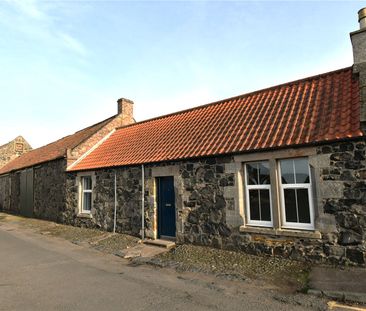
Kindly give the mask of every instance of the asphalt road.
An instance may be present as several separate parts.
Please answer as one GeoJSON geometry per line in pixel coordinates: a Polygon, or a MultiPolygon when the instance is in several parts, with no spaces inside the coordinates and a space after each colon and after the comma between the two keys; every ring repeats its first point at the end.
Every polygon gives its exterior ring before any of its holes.
{"type": "Polygon", "coordinates": [[[60,239],[43,236],[29,231],[17,229],[8,225],[0,225],[0,310],[30,310],[86,310],[90,311],[125,310],[288,310],[325,310],[324,302],[313,297],[280,293],[273,288],[250,281],[232,281],[199,274],[188,273],[180,274],[173,270],[142,266],[133,267],[125,260],[111,255],[107,255],[88,248],[82,247],[60,239]]]}

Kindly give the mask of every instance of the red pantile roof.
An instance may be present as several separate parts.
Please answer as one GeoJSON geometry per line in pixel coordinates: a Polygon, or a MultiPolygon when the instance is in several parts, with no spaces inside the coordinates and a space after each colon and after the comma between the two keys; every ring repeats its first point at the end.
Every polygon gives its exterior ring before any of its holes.
{"type": "Polygon", "coordinates": [[[114,118],[114,116],[75,133],[71,135],[67,136],[49,144],[33,150],[18,157],[0,169],[0,175],[2,174],[32,166],[42,163],[61,158],[66,157],[67,149],[71,149],[77,146],[96,132],[104,126],[114,118]]]}
{"type": "Polygon", "coordinates": [[[106,167],[122,166],[199,157],[252,151],[318,143],[362,136],[360,125],[359,82],[352,75],[352,67],[280,85],[207,105],[123,127],[117,130],[95,150],[68,169],[71,170],[85,170],[106,167]]]}

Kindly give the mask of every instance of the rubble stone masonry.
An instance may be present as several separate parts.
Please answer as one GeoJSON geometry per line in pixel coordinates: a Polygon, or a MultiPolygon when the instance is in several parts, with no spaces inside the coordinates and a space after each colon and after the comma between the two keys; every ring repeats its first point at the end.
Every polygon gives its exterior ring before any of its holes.
{"type": "Polygon", "coordinates": [[[366,246],[366,144],[365,139],[358,141],[332,144],[318,148],[318,153],[324,157],[324,166],[321,171],[321,181],[330,185],[339,190],[336,194],[323,199],[323,208],[325,213],[334,217],[336,222],[336,230],[325,237],[324,242],[324,254],[332,261],[349,262],[361,264],[365,264],[366,246]]]}
{"type": "MultiPolygon", "coordinates": [[[[315,230],[311,232],[297,230],[265,229],[249,228],[242,230],[245,223],[237,209],[239,200],[235,175],[236,165],[232,156],[200,159],[195,160],[145,165],[145,237],[157,238],[157,213],[154,178],[158,175],[174,176],[176,199],[176,238],[178,243],[189,243],[243,251],[252,254],[263,254],[271,256],[279,256],[319,263],[365,265],[366,243],[366,164],[365,159],[366,143],[364,139],[351,142],[334,143],[314,148],[315,154],[308,158],[316,177],[314,181],[315,223],[315,230]]],[[[66,192],[66,209],[62,217],[64,222],[77,225],[100,228],[104,230],[113,230],[114,194],[114,174],[117,174],[117,231],[132,234],[138,236],[141,229],[141,166],[112,169],[103,169],[87,173],[68,173],[66,192]],[[78,177],[90,174],[94,174],[93,202],[92,217],[81,216],[78,205],[78,177]]]]}
{"type": "Polygon", "coordinates": [[[2,167],[9,162],[20,155],[29,151],[32,149],[30,145],[28,143],[22,136],[19,136],[12,141],[4,145],[0,146],[0,168],[2,167]]]}
{"type": "Polygon", "coordinates": [[[115,175],[116,173],[117,207],[117,216],[116,231],[131,234],[136,236],[140,234],[141,224],[141,171],[140,167],[125,167],[127,168],[105,169],[93,172],[93,198],[92,217],[86,214],[81,213],[79,198],[80,178],[85,175],[90,175],[90,173],[68,173],[66,185],[66,209],[61,214],[61,218],[64,223],[86,227],[99,228],[105,230],[112,231],[113,229],[115,198],[114,194],[115,188],[115,175]]]}
{"type": "MultiPolygon", "coordinates": [[[[366,242],[366,140],[364,139],[328,144],[312,148],[309,160],[314,177],[313,183],[314,193],[315,231],[285,230],[278,228],[259,228],[247,226],[245,222],[245,209],[240,207],[243,203],[242,194],[238,190],[241,182],[237,177],[239,171],[243,169],[243,163],[238,163],[233,156],[216,157],[145,165],[144,202],[145,236],[149,238],[157,238],[157,215],[155,178],[159,176],[174,176],[174,183],[176,198],[176,243],[189,243],[243,251],[247,253],[286,257],[310,262],[365,266],[366,242]]],[[[116,173],[117,206],[116,231],[139,236],[141,232],[142,166],[121,167],[113,169],[101,169],[90,172],[65,172],[66,159],[60,159],[34,167],[34,213],[35,217],[55,220],[62,223],[97,228],[109,231],[113,230],[115,178],[116,173]],[[91,174],[93,182],[92,207],[91,214],[82,214],[80,208],[80,177],[91,174]]],[[[0,208],[6,211],[19,212],[19,173],[15,172],[7,175],[0,176],[0,208]]],[[[291,150],[283,149],[282,153],[291,157],[291,150]]],[[[250,154],[255,158],[262,153],[250,154]]],[[[295,152],[301,153],[301,148],[297,148],[295,152]]],[[[273,151],[274,156],[280,151],[273,151]]]]}
{"type": "Polygon", "coordinates": [[[34,206],[33,213],[34,217],[44,219],[56,221],[61,221],[60,215],[65,209],[66,175],[65,171],[66,165],[66,159],[60,159],[58,160],[50,161],[34,167],[34,206]]]}

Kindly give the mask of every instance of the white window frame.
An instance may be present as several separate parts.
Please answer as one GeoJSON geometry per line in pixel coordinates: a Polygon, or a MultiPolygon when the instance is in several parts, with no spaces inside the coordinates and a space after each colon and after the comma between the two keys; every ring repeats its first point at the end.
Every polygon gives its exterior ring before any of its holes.
{"type": "Polygon", "coordinates": [[[92,195],[93,189],[93,179],[91,175],[85,175],[80,177],[81,196],[81,213],[86,214],[90,214],[93,204],[93,193],[92,195]],[[91,199],[90,210],[88,210],[84,209],[84,193],[91,193],[91,199]],[[84,189],[84,178],[90,178],[91,182],[91,189],[84,189]]]}
{"type": "Polygon", "coordinates": [[[247,225],[251,226],[268,227],[273,227],[273,213],[272,204],[271,183],[271,175],[270,178],[270,184],[264,185],[249,185],[248,183],[247,168],[247,164],[253,164],[257,163],[266,162],[269,164],[269,168],[270,168],[270,164],[268,160],[263,160],[259,161],[249,162],[244,163],[244,168],[245,194],[246,198],[245,202],[246,208],[246,212],[248,216],[246,220],[247,225]],[[263,189],[270,191],[269,192],[270,211],[271,221],[267,221],[251,220],[250,209],[250,203],[249,190],[260,190],[263,189]]]}
{"type": "MultiPolygon", "coordinates": [[[[312,188],[312,179],[309,161],[308,157],[302,157],[300,158],[289,158],[279,159],[277,163],[279,176],[278,176],[280,192],[279,195],[280,195],[282,228],[287,229],[315,230],[314,223],[314,210],[312,188]],[[310,218],[310,223],[288,222],[286,220],[286,214],[284,194],[284,189],[307,189],[308,191],[309,210],[310,218]],[[305,183],[283,184],[282,181],[282,174],[280,162],[282,160],[294,160],[297,159],[307,159],[308,163],[309,183],[305,183]]],[[[296,183],[296,172],[294,177],[296,183]]],[[[295,190],[296,201],[297,199],[297,195],[295,190]]]]}

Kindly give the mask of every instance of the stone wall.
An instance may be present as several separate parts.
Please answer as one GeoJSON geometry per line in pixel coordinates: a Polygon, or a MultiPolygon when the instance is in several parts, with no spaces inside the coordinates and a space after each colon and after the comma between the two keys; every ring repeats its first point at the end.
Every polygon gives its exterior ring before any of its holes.
{"type": "Polygon", "coordinates": [[[80,213],[79,198],[79,184],[81,176],[90,174],[92,173],[68,173],[67,178],[66,209],[62,214],[63,222],[70,224],[87,227],[98,228],[105,230],[112,231],[113,229],[115,200],[114,199],[114,187],[115,183],[114,178],[115,171],[117,178],[117,206],[116,231],[139,236],[141,227],[141,171],[140,167],[125,167],[127,168],[107,169],[100,170],[93,172],[93,205],[91,213],[91,217],[80,213]]]}
{"type": "Polygon", "coordinates": [[[323,163],[324,167],[321,171],[321,179],[328,189],[333,189],[328,194],[328,198],[323,198],[322,202],[325,213],[335,218],[336,222],[336,229],[333,233],[329,234],[323,249],[328,257],[333,260],[344,262],[349,261],[361,264],[365,264],[366,242],[366,146],[366,140],[361,140],[354,142],[348,142],[324,146],[318,148],[318,153],[323,159],[323,163]]]}
{"type": "Polygon", "coordinates": [[[66,169],[66,159],[62,159],[44,163],[38,166],[34,167],[34,181],[33,185],[34,191],[34,217],[56,221],[61,220],[61,215],[65,209],[66,177],[65,169],[66,169]]]}
{"type": "MultiPolygon", "coordinates": [[[[43,219],[47,219],[56,221],[60,221],[60,213],[65,210],[65,201],[66,175],[65,171],[66,167],[66,160],[62,159],[48,162],[40,165],[34,168],[33,187],[34,209],[34,217],[43,219]]],[[[20,171],[0,176],[0,209],[9,212],[19,214],[20,210],[20,171]]]]}
{"type": "MultiPolygon", "coordinates": [[[[244,210],[238,211],[238,182],[235,173],[242,168],[242,163],[235,163],[235,158],[230,156],[145,165],[145,236],[152,238],[157,238],[157,212],[154,181],[156,176],[174,176],[176,197],[177,243],[189,243],[243,251],[248,253],[287,257],[294,259],[320,263],[365,265],[366,248],[366,184],[365,139],[353,142],[337,143],[314,148],[314,154],[308,157],[314,173],[315,232],[292,230],[247,228],[243,230],[245,215],[244,210]],[[233,214],[237,218],[232,220],[233,214]]],[[[112,230],[113,226],[114,194],[114,171],[117,175],[117,231],[135,235],[139,235],[141,227],[141,167],[125,167],[114,170],[104,169],[89,173],[68,173],[66,200],[66,209],[61,217],[62,221],[70,224],[112,230]],[[79,178],[84,174],[93,174],[94,178],[92,218],[85,218],[85,215],[79,215],[78,197],[79,178]]],[[[291,155],[290,151],[282,150],[282,154],[291,155]]]]}
{"type": "MultiPolygon", "coordinates": [[[[237,190],[241,181],[237,177],[238,171],[242,170],[242,163],[237,163],[236,157],[230,156],[145,165],[145,236],[152,238],[157,238],[157,216],[155,178],[159,176],[173,176],[176,196],[177,242],[211,246],[219,248],[240,250],[248,253],[287,257],[300,260],[321,263],[365,265],[366,241],[366,140],[359,141],[335,143],[312,148],[314,153],[309,157],[314,176],[315,232],[288,230],[245,228],[245,210],[240,208],[241,194],[237,190]]],[[[139,236],[141,228],[141,205],[142,183],[140,166],[105,169],[84,173],[65,173],[66,160],[57,160],[34,167],[34,217],[50,219],[69,224],[103,229],[113,231],[114,200],[114,173],[117,177],[117,231],[139,236]],[[90,174],[93,178],[93,204],[91,215],[80,214],[79,197],[79,186],[81,176],[90,174]]],[[[14,212],[19,211],[19,173],[14,173],[0,177],[0,205],[2,209],[14,212]],[[3,195],[10,192],[10,196],[3,195]]],[[[282,155],[294,156],[291,150],[282,150],[282,155]]],[[[251,156],[256,158],[257,154],[251,156]]]]}
{"type": "Polygon", "coordinates": [[[182,218],[183,225],[181,232],[177,232],[177,241],[183,243],[192,243],[202,245],[209,245],[220,248],[227,245],[227,240],[232,234],[232,230],[226,223],[226,213],[228,209],[232,208],[233,201],[225,199],[225,189],[233,187],[235,182],[234,173],[226,171],[225,166],[233,161],[232,157],[225,157],[221,158],[211,158],[181,163],[180,166],[180,174],[183,181],[184,192],[182,198],[183,206],[179,216],[182,218]]]}
{"type": "Polygon", "coordinates": [[[291,232],[268,230],[268,234],[261,234],[267,230],[248,230],[242,233],[237,226],[227,224],[227,214],[232,212],[235,199],[235,179],[232,173],[232,159],[228,158],[211,159],[181,163],[180,170],[184,186],[184,230],[177,233],[177,240],[181,243],[191,243],[212,246],[229,249],[239,249],[248,253],[257,254],[278,255],[295,259],[321,263],[365,265],[366,256],[366,183],[365,140],[352,142],[338,143],[317,148],[317,154],[310,157],[309,161],[314,167],[316,176],[317,190],[314,194],[315,198],[316,230],[320,232],[320,236],[297,232],[291,232]]]}

